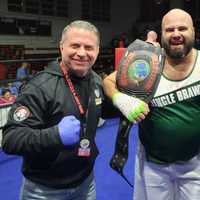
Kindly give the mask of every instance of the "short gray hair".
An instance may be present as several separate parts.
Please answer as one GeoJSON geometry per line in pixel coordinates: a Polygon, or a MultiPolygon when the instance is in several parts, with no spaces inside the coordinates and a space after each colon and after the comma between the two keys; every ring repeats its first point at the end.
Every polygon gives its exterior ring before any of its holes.
{"type": "Polygon", "coordinates": [[[97,40],[99,46],[100,44],[100,33],[96,26],[91,23],[87,21],[81,20],[76,20],[74,21],[69,24],[63,29],[60,43],[63,43],[65,39],[65,35],[68,30],[69,32],[69,29],[73,28],[77,28],[87,30],[92,32],[96,34],[98,41],[97,40]]]}

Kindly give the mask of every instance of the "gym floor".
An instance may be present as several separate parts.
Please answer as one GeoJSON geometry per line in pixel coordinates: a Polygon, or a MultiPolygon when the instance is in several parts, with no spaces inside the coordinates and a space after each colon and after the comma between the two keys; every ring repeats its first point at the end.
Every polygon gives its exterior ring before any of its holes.
{"type": "MultiPolygon", "coordinates": [[[[119,119],[110,119],[105,121],[104,125],[98,128],[96,139],[97,147],[98,145],[100,153],[97,158],[94,169],[95,173],[97,189],[97,200],[122,200],[120,199],[128,200],[132,200],[133,187],[132,189],[123,178],[110,168],[109,162],[113,154],[119,119]]],[[[19,200],[19,195],[21,182],[23,177],[20,171],[22,161],[21,157],[9,155],[6,155],[0,148],[0,192],[2,200],[19,200]]],[[[137,141],[137,126],[133,126],[130,133],[129,142],[129,158],[126,164],[124,169],[124,173],[131,183],[133,183],[134,171],[135,148],[137,141]]]]}

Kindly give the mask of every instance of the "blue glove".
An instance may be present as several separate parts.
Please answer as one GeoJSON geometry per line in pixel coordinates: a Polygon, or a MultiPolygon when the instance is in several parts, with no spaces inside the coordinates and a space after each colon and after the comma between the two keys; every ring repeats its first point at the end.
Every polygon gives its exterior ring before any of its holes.
{"type": "Polygon", "coordinates": [[[67,146],[68,145],[73,145],[77,143],[79,141],[80,137],[80,121],[76,119],[76,117],[72,115],[64,117],[60,122],[59,121],[58,128],[60,137],[63,144],[67,146]]]}

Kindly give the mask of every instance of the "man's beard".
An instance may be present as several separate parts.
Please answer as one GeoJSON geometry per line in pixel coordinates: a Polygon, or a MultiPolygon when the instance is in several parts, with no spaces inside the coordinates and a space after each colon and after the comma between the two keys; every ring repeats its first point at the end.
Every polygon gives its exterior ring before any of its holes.
{"type": "Polygon", "coordinates": [[[183,58],[188,55],[189,51],[190,52],[194,45],[194,38],[193,38],[189,40],[184,44],[183,43],[184,47],[181,49],[175,50],[171,49],[170,44],[166,42],[167,41],[162,38],[161,40],[162,46],[165,50],[166,53],[170,58],[175,59],[179,59],[183,58]]]}

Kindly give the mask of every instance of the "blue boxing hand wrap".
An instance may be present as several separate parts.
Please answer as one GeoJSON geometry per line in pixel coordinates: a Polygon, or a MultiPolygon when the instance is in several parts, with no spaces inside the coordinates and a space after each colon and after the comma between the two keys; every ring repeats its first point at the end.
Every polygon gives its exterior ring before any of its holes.
{"type": "Polygon", "coordinates": [[[65,146],[72,145],[76,144],[79,140],[80,138],[80,121],[75,118],[77,117],[70,115],[65,117],[59,122],[58,127],[60,137],[62,142],[65,146]]]}

